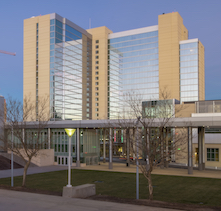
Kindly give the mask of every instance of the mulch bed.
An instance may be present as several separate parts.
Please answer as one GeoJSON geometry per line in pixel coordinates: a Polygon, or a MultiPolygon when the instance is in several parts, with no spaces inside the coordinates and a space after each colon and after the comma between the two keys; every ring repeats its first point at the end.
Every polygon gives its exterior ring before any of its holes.
{"type": "MultiPolygon", "coordinates": [[[[221,207],[216,207],[201,205],[195,205],[185,204],[173,203],[158,201],[155,200],[151,201],[143,199],[135,200],[137,199],[131,199],[119,198],[111,196],[100,195],[96,195],[94,196],[88,197],[87,199],[95,200],[112,202],[129,204],[146,206],[157,207],[175,209],[193,211],[221,211],[221,207]]],[[[62,196],[62,192],[56,192],[44,190],[32,189],[24,187],[13,187],[5,185],[0,185],[0,189],[4,189],[18,191],[34,193],[40,194],[53,195],[58,196],[62,196]]]]}

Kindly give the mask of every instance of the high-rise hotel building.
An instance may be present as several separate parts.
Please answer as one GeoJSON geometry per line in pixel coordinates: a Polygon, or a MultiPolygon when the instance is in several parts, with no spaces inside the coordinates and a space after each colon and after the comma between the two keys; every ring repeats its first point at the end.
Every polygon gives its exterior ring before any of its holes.
{"type": "Polygon", "coordinates": [[[173,13],[158,15],[158,25],[114,33],[105,26],[86,30],[83,29],[72,22],[54,13],[42,16],[34,17],[24,20],[24,96],[31,96],[32,100],[36,103],[36,119],[38,114],[38,100],[43,96],[49,96],[48,108],[52,119],[57,120],[105,119],[115,119],[124,110],[124,96],[128,93],[138,93],[142,95],[144,101],[161,99],[160,92],[166,89],[171,98],[181,101],[179,102],[205,100],[204,57],[204,47],[198,39],[188,39],[188,31],[184,25],[183,20],[177,11],[173,13]]]}

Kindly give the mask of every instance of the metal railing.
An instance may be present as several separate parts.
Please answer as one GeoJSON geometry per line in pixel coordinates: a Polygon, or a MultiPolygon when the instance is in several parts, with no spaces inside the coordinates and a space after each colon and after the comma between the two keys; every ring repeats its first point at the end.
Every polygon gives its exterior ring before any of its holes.
{"type": "Polygon", "coordinates": [[[200,101],[196,102],[196,113],[221,113],[221,100],[218,100],[214,101],[200,101]]]}

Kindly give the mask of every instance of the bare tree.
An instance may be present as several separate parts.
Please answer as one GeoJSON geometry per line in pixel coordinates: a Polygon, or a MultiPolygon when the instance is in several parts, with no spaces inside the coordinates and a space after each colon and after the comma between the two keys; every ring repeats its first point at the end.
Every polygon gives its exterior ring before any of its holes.
{"type": "Polygon", "coordinates": [[[0,138],[4,143],[3,147],[6,152],[12,152],[16,155],[22,158],[25,163],[23,175],[22,187],[26,185],[26,179],[27,171],[33,158],[34,157],[38,156],[39,151],[47,146],[48,142],[47,137],[44,136],[44,130],[47,126],[49,120],[48,101],[48,97],[39,99],[38,100],[37,108],[35,104],[31,102],[30,97],[25,97],[22,104],[19,100],[12,99],[10,96],[7,100],[5,113],[6,119],[3,124],[4,130],[4,136],[0,138]]]}
{"type": "Polygon", "coordinates": [[[187,130],[183,128],[176,129],[171,127],[176,113],[179,113],[185,108],[181,106],[175,108],[175,99],[170,99],[168,93],[164,90],[160,94],[160,100],[144,101],[143,102],[142,95],[135,93],[130,93],[125,96],[124,112],[119,115],[119,126],[126,129],[127,142],[130,142],[130,149],[136,156],[136,159],[139,159],[139,168],[148,181],[149,191],[149,199],[153,200],[153,187],[151,174],[154,168],[158,166],[162,168],[168,165],[169,162],[174,160],[174,156],[184,156],[187,149],[187,130]],[[137,158],[136,152],[140,152],[137,158]]]}

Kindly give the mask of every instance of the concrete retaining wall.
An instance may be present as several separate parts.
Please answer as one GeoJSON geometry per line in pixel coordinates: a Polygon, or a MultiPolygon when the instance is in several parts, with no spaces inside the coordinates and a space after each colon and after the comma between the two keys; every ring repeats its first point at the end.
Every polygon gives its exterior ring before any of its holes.
{"type": "Polygon", "coordinates": [[[95,184],[86,184],[82,185],[73,187],[63,187],[63,192],[62,196],[64,197],[73,198],[86,198],[90,196],[92,196],[96,194],[96,189],[95,184]]]}

